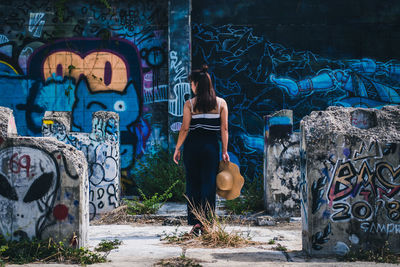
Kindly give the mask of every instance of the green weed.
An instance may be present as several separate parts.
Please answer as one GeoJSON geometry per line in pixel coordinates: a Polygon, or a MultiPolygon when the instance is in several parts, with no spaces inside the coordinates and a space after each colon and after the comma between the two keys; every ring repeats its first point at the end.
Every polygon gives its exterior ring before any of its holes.
{"type": "MultiPolygon", "coordinates": [[[[55,242],[52,238],[45,240],[39,240],[35,239],[31,240],[25,240],[17,241],[7,240],[0,234],[0,266],[4,265],[5,263],[20,264],[35,262],[55,262],[88,265],[86,264],[102,263],[107,261],[106,256],[107,258],[108,253],[100,253],[91,251],[86,248],[75,248],[63,242],[55,242]]],[[[112,249],[117,247],[115,245],[112,249]]]]}
{"type": "Polygon", "coordinates": [[[165,190],[163,194],[159,195],[160,194],[156,193],[152,196],[150,198],[145,195],[141,189],[138,189],[141,197],[142,201],[136,200],[132,200],[124,199],[124,201],[128,207],[127,213],[132,215],[143,214],[155,214],[165,203],[168,200],[173,196],[171,192],[174,187],[180,182],[177,180],[165,190]]]}
{"type": "Polygon", "coordinates": [[[278,243],[276,247],[272,248],[275,250],[279,251],[283,251],[283,252],[287,251],[287,247],[284,246],[278,243]]]}
{"type": "Polygon", "coordinates": [[[338,260],[343,261],[347,261],[351,262],[358,261],[365,261],[381,263],[389,263],[396,264],[400,263],[400,255],[395,254],[392,252],[390,250],[388,241],[386,241],[383,247],[382,247],[375,249],[370,249],[366,250],[361,248],[357,251],[353,251],[351,250],[345,255],[338,258],[338,260]]]}
{"type": "Polygon", "coordinates": [[[114,241],[108,240],[104,240],[104,239],[96,246],[95,251],[102,252],[109,252],[114,249],[117,249],[122,243],[123,242],[117,239],[112,240],[114,241]]]}
{"type": "MultiPolygon", "coordinates": [[[[144,195],[149,196],[154,195],[157,193],[163,192],[173,184],[176,183],[171,191],[172,195],[169,201],[181,202],[185,201],[183,194],[185,191],[185,170],[181,162],[178,166],[172,161],[173,155],[170,151],[160,149],[157,153],[144,156],[144,157],[136,161],[133,171],[134,175],[134,180],[137,186],[142,192],[144,195]]],[[[140,193],[139,189],[137,193],[140,193]]],[[[133,192],[134,195],[136,192],[133,192]]]]}

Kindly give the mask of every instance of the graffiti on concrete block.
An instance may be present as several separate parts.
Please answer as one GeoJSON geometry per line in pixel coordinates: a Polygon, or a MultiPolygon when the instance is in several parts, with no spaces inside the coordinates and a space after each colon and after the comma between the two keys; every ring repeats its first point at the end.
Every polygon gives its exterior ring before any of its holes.
{"type": "Polygon", "coordinates": [[[325,230],[315,233],[312,237],[312,245],[313,249],[317,250],[321,250],[323,247],[321,246],[329,241],[329,236],[331,233],[331,225],[329,222],[328,225],[323,229],[325,230]]]}
{"type": "MultiPolygon", "coordinates": [[[[79,150],[83,152],[88,163],[89,195],[89,211],[92,219],[97,215],[113,209],[119,206],[120,185],[120,162],[119,143],[120,139],[119,126],[119,122],[117,118],[110,115],[104,116],[94,116],[92,122],[92,133],[69,132],[61,120],[53,119],[50,114],[49,117],[45,117],[42,128],[43,136],[50,137],[56,137],[58,140],[74,146],[79,150]]],[[[103,115],[107,112],[101,112],[103,115]]]]}
{"type": "Polygon", "coordinates": [[[396,222],[400,221],[400,203],[398,199],[394,199],[398,194],[400,190],[400,184],[397,182],[400,177],[400,164],[393,165],[382,157],[382,148],[391,147],[392,144],[382,145],[375,142],[370,144],[361,143],[360,149],[355,151],[351,160],[338,160],[332,173],[332,179],[328,189],[327,196],[329,204],[333,211],[330,218],[335,222],[353,219],[362,222],[369,222],[369,224],[365,223],[363,229],[369,229],[368,231],[372,233],[380,232],[371,230],[372,225],[371,221],[375,218],[382,215],[391,221],[396,222]],[[369,161],[373,159],[373,164],[369,161]]]}
{"type": "Polygon", "coordinates": [[[53,220],[50,215],[58,210],[54,206],[60,182],[60,173],[58,164],[54,156],[39,148],[23,146],[16,146],[14,147],[4,148],[0,150],[0,199],[1,206],[0,211],[0,229],[2,234],[9,236],[14,239],[21,239],[37,237],[40,238],[43,231],[49,224],[53,220]]]}

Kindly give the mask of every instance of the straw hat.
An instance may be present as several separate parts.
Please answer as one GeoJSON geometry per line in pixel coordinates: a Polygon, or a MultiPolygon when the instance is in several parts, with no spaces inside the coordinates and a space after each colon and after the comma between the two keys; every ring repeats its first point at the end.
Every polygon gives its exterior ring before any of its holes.
{"type": "Polygon", "coordinates": [[[231,162],[227,162],[221,161],[219,165],[219,172],[216,177],[217,193],[220,197],[230,200],[237,198],[240,194],[241,189],[244,183],[244,177],[240,174],[239,167],[235,164],[231,162]]]}

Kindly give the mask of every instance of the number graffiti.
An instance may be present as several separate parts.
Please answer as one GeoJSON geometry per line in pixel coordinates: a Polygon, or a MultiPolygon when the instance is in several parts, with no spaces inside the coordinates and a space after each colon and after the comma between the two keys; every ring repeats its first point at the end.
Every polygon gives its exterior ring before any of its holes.
{"type": "Polygon", "coordinates": [[[351,219],[355,219],[359,221],[366,221],[377,215],[380,209],[384,208],[389,219],[393,221],[400,221],[400,201],[392,199],[397,195],[400,190],[400,185],[395,182],[400,176],[400,166],[393,168],[388,162],[378,162],[373,170],[365,159],[359,169],[356,169],[351,161],[343,162],[339,160],[336,165],[333,178],[327,193],[327,197],[334,212],[331,216],[332,221],[342,221],[351,219]],[[350,198],[357,200],[357,196],[360,200],[352,203],[345,202],[350,198]]]}
{"type": "Polygon", "coordinates": [[[31,159],[29,155],[23,155],[18,158],[18,153],[14,153],[11,158],[9,162],[9,168],[13,174],[14,173],[17,174],[21,172],[21,169],[25,169],[26,173],[26,177],[29,177],[30,175],[31,159]]]}

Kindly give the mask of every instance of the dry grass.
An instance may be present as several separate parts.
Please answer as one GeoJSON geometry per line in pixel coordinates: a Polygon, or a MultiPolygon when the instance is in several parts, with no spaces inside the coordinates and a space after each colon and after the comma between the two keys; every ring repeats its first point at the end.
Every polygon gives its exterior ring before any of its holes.
{"type": "Polygon", "coordinates": [[[184,257],[177,257],[173,258],[163,259],[156,263],[155,266],[172,267],[200,267],[203,265],[200,265],[198,260],[184,257]]]}
{"type": "Polygon", "coordinates": [[[227,224],[218,217],[215,212],[209,212],[212,210],[208,204],[207,207],[208,215],[205,211],[193,206],[193,205],[188,199],[188,202],[192,209],[192,212],[197,219],[203,226],[204,230],[199,237],[188,233],[177,233],[177,231],[172,234],[163,236],[162,239],[166,241],[170,244],[182,245],[192,247],[208,247],[213,248],[217,247],[221,248],[230,247],[242,247],[247,246],[260,245],[260,242],[251,241],[250,236],[243,233],[243,232],[234,230],[229,232],[226,229],[227,224]]]}
{"type": "Polygon", "coordinates": [[[103,214],[101,217],[90,222],[92,226],[93,225],[97,225],[120,224],[150,224],[148,223],[155,224],[162,224],[165,219],[161,218],[154,218],[154,216],[148,215],[132,215],[128,214],[128,205],[123,205],[109,212],[103,214]]]}

